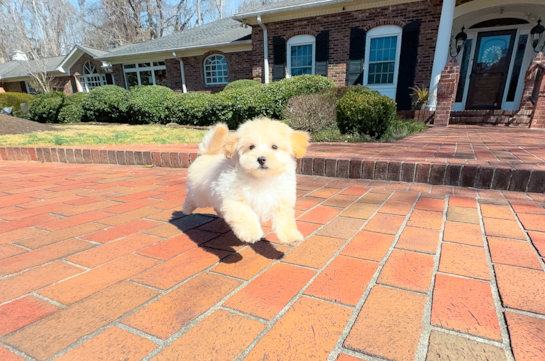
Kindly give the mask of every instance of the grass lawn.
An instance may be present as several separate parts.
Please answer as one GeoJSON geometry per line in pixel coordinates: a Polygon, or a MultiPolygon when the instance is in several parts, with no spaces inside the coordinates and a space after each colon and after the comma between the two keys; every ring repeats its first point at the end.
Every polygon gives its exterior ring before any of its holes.
{"type": "Polygon", "coordinates": [[[126,126],[114,125],[108,126],[86,125],[68,125],[56,124],[55,126],[60,131],[47,131],[35,133],[0,135],[0,145],[34,145],[38,146],[43,145],[61,146],[82,145],[151,144],[196,143],[201,141],[206,131],[182,128],[173,128],[161,126],[126,126]]]}

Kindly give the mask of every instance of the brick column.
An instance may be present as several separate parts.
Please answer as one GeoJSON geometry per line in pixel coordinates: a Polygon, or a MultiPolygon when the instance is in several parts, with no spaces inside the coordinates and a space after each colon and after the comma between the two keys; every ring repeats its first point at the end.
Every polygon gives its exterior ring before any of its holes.
{"type": "Polygon", "coordinates": [[[532,61],[526,73],[525,80],[525,84],[520,107],[520,111],[532,111],[532,116],[530,120],[530,128],[539,129],[545,128],[545,53],[539,52],[532,61]]]}
{"type": "Polygon", "coordinates": [[[437,104],[434,121],[434,126],[448,126],[451,112],[455,99],[460,73],[460,68],[455,59],[452,59],[445,67],[441,74],[437,90],[437,104]]]}

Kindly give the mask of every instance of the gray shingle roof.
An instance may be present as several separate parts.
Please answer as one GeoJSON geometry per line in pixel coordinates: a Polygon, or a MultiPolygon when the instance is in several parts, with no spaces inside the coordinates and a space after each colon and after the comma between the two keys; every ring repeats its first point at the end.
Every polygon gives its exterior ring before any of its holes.
{"type": "Polygon", "coordinates": [[[248,11],[237,14],[233,17],[236,19],[243,19],[248,17],[279,12],[312,7],[327,5],[344,2],[350,1],[352,0],[286,0],[257,7],[248,11]]]}
{"type": "MultiPolygon", "coordinates": [[[[33,60],[29,61],[12,61],[5,63],[0,64],[0,79],[4,79],[22,77],[29,76],[29,71],[37,71],[41,68],[43,63],[37,63],[33,60]]],[[[65,56],[58,56],[44,59],[45,61],[45,67],[47,72],[51,72],[55,71],[65,56]]]]}
{"type": "Polygon", "coordinates": [[[104,56],[110,52],[108,51],[102,50],[87,46],[78,45],[81,49],[85,51],[93,57],[95,58],[98,57],[104,56]]]}
{"type": "Polygon", "coordinates": [[[251,34],[251,28],[246,28],[239,22],[231,18],[227,18],[176,33],[170,35],[162,38],[145,42],[132,44],[113,50],[105,56],[98,57],[105,60],[110,58],[127,56],[140,54],[153,53],[187,49],[208,47],[218,45],[226,45],[243,39],[251,34]]]}

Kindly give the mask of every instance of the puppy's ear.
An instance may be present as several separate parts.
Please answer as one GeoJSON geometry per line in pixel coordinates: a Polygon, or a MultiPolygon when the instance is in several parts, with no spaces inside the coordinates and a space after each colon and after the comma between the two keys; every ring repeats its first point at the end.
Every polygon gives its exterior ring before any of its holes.
{"type": "Polygon", "coordinates": [[[224,138],[224,142],[222,150],[223,153],[227,159],[231,159],[232,156],[236,151],[239,140],[237,133],[227,133],[224,138]]]}
{"type": "Polygon", "coordinates": [[[309,135],[307,132],[299,131],[294,131],[291,135],[291,139],[293,155],[297,158],[303,158],[306,153],[306,151],[309,145],[309,135]]]}

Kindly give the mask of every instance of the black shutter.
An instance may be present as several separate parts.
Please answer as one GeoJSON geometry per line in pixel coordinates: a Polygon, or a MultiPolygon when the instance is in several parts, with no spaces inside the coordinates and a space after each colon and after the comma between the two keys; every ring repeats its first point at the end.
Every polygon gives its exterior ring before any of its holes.
{"type": "Polygon", "coordinates": [[[366,34],[365,30],[355,27],[350,29],[350,43],[349,58],[347,66],[347,85],[363,84],[363,69],[365,53],[366,34]]]}
{"type": "Polygon", "coordinates": [[[274,58],[273,71],[273,81],[277,81],[285,78],[286,70],[286,42],[283,38],[279,36],[275,36],[273,39],[273,54],[274,58]]]}
{"type": "Polygon", "coordinates": [[[24,81],[20,81],[20,86],[22,94],[23,93],[28,93],[28,90],[26,86],[26,82],[24,81]]]}
{"type": "Polygon", "coordinates": [[[318,33],[316,37],[315,66],[315,75],[321,75],[327,77],[328,75],[329,46],[329,31],[323,31],[318,33]]]}
{"type": "Polygon", "coordinates": [[[113,84],[113,81],[112,74],[107,73],[106,75],[105,73],[106,80],[106,84],[111,85],[113,84]]]}
{"type": "Polygon", "coordinates": [[[399,110],[411,110],[411,90],[410,88],[415,86],[415,78],[418,54],[419,40],[421,20],[417,20],[408,24],[403,28],[401,45],[400,60],[396,99],[399,110]]]}

